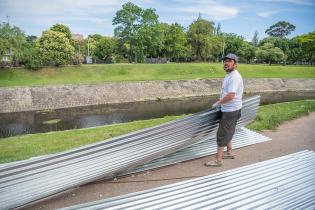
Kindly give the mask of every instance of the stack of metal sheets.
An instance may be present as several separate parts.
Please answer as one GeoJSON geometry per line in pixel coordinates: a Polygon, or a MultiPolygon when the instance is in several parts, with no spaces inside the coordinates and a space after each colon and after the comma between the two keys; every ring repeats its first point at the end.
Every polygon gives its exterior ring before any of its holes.
{"type": "MultiPolygon", "coordinates": [[[[118,137],[82,147],[69,151],[42,157],[0,165],[0,204],[1,208],[13,208],[76,186],[100,179],[111,178],[123,173],[128,170],[140,166],[167,155],[214,137],[217,129],[219,117],[219,109],[210,109],[187,117],[150,128],[142,130],[118,137]]],[[[242,117],[239,121],[238,127],[243,126],[250,122],[254,119],[259,106],[260,96],[254,96],[243,101],[242,117]]]]}
{"type": "MultiPolygon", "coordinates": [[[[127,171],[120,175],[125,175],[144,171],[177,163],[198,158],[217,153],[216,152],[217,147],[215,138],[209,138],[207,140],[184,149],[155,160],[149,163],[127,171]]],[[[238,129],[233,137],[232,142],[234,149],[243,147],[271,140],[271,138],[267,137],[243,127],[238,129]]]]}
{"type": "Polygon", "coordinates": [[[277,158],[251,165],[208,176],[144,191],[79,205],[64,209],[87,209],[91,210],[96,209],[129,209],[166,209],[170,210],[185,209],[315,209],[315,152],[306,150],[301,152],[277,158]]]}

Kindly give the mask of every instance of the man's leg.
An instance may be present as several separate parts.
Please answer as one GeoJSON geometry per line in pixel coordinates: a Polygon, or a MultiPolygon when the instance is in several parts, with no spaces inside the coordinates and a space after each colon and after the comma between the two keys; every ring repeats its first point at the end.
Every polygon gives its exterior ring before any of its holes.
{"type": "Polygon", "coordinates": [[[219,146],[218,144],[217,148],[217,152],[215,158],[216,159],[205,163],[206,166],[213,167],[217,167],[222,166],[222,159],[224,155],[224,148],[223,146],[219,146]]]}
{"type": "Polygon", "coordinates": [[[221,112],[220,115],[220,119],[219,126],[216,137],[217,143],[217,152],[214,160],[210,161],[205,163],[205,165],[211,167],[222,166],[222,160],[224,153],[224,145],[222,145],[222,138],[224,138],[225,133],[223,129],[225,127],[222,125],[222,121],[224,113],[221,112]]]}
{"type": "Polygon", "coordinates": [[[231,140],[227,145],[227,152],[228,154],[232,154],[232,145],[231,140]]]}
{"type": "Polygon", "coordinates": [[[232,149],[232,145],[231,140],[227,145],[227,152],[224,154],[223,155],[222,159],[235,159],[235,155],[233,153],[232,149]]]}
{"type": "Polygon", "coordinates": [[[221,162],[222,162],[222,158],[224,154],[224,147],[222,147],[218,146],[217,149],[217,153],[215,159],[216,161],[221,162]]]}

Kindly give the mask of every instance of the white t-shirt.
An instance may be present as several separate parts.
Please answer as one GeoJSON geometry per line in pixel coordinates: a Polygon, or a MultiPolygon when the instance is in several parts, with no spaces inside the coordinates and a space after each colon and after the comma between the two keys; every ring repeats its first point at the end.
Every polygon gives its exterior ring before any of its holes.
{"type": "Polygon", "coordinates": [[[243,89],[244,89],[243,85],[243,81],[242,77],[237,70],[234,70],[233,72],[227,73],[223,81],[221,92],[220,99],[224,98],[227,94],[232,92],[236,93],[235,98],[232,100],[226,103],[221,105],[221,111],[224,112],[230,112],[238,110],[242,108],[242,101],[243,89]]]}

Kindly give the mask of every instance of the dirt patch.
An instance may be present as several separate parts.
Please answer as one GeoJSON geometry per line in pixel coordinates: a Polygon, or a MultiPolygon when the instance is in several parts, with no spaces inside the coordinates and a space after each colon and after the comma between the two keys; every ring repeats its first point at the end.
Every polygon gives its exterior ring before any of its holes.
{"type": "Polygon", "coordinates": [[[212,156],[198,159],[154,170],[144,173],[123,177],[116,180],[108,181],[101,181],[92,183],[70,190],[42,200],[32,205],[27,206],[23,209],[52,209],[64,207],[98,200],[111,197],[139,191],[182,181],[208,175],[255,163],[289,154],[307,149],[315,151],[315,113],[311,113],[309,116],[303,117],[283,124],[275,131],[264,131],[262,134],[272,138],[274,140],[234,150],[237,157],[235,160],[225,160],[223,167],[217,168],[209,168],[203,166],[204,162],[214,157],[212,156]]]}

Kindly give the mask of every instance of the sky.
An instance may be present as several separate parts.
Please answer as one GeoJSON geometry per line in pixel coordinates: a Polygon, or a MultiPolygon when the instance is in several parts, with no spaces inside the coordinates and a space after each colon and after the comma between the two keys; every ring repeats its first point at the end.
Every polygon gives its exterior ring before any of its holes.
{"type": "MultiPolygon", "coordinates": [[[[197,19],[200,12],[202,18],[213,22],[217,25],[220,22],[222,31],[228,33],[234,33],[243,36],[245,40],[250,41],[257,29],[259,39],[266,37],[265,30],[278,21],[286,21],[296,26],[296,30],[288,38],[314,31],[315,31],[315,0],[240,0],[236,1],[228,0],[136,0],[131,2],[139,6],[143,9],[154,8],[159,17],[159,21],[171,24],[176,22],[187,28],[193,21],[197,19]]],[[[70,27],[72,33],[82,34],[86,37],[89,34],[99,34],[109,36],[113,36],[115,26],[112,25],[112,21],[117,11],[122,8],[123,4],[129,2],[122,0],[0,0],[0,22],[5,22],[9,19],[10,24],[20,27],[27,35],[33,35],[40,36],[43,31],[48,29],[53,25],[57,23],[61,23],[70,27]]]]}

